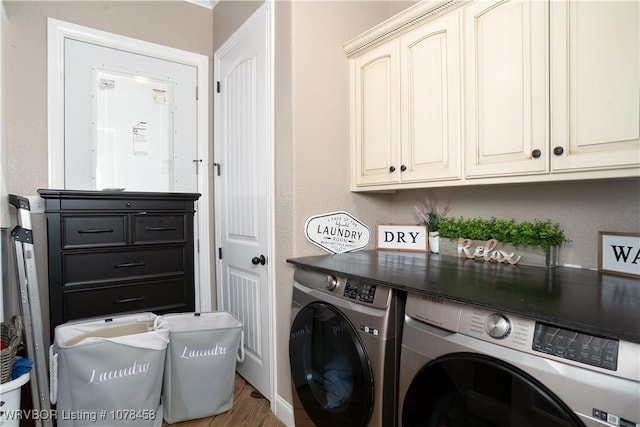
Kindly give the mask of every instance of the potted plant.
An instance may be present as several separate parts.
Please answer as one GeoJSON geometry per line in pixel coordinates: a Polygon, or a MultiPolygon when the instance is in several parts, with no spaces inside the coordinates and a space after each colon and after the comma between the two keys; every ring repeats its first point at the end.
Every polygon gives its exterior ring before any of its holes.
{"type": "Polygon", "coordinates": [[[446,217],[450,210],[450,201],[448,201],[440,211],[438,208],[436,198],[429,194],[425,199],[423,206],[415,206],[416,213],[423,224],[427,227],[430,252],[439,253],[439,229],[441,221],[446,217]]]}
{"type": "MultiPolygon", "coordinates": [[[[458,249],[457,239],[462,238],[482,242],[494,239],[503,244],[510,245],[504,250],[509,251],[516,250],[520,252],[530,252],[531,254],[527,260],[524,255],[522,264],[535,265],[549,267],[557,266],[557,249],[560,244],[569,241],[559,223],[555,223],[550,220],[536,220],[517,223],[514,219],[503,219],[463,218],[443,218],[438,225],[441,238],[455,239],[454,248],[452,255],[457,255],[458,249]]],[[[448,243],[446,251],[451,252],[448,243]]]]}

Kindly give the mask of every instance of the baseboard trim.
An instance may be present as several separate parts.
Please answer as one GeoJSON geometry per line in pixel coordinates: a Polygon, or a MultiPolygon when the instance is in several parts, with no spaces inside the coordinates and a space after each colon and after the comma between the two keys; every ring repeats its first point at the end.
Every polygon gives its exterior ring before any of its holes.
{"type": "Polygon", "coordinates": [[[275,400],[275,409],[274,413],[286,426],[291,427],[295,426],[295,421],[293,411],[293,406],[283,398],[279,395],[276,395],[275,400]]]}

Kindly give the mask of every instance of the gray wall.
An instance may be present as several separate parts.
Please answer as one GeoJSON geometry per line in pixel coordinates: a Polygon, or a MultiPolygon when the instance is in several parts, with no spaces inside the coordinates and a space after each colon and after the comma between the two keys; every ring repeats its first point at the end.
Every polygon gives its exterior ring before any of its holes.
{"type": "Polygon", "coordinates": [[[550,219],[555,222],[559,222],[571,242],[561,244],[559,260],[561,265],[568,264],[585,268],[597,268],[598,231],[640,232],[640,180],[636,179],[583,182],[575,182],[494,186],[442,189],[432,191],[416,190],[399,192],[392,197],[393,211],[392,216],[396,222],[407,223],[415,223],[414,205],[421,205],[426,194],[432,194],[442,203],[450,200],[452,209],[450,216],[478,217],[507,219],[514,218],[518,221],[538,219],[550,219]]]}
{"type": "Polygon", "coordinates": [[[307,241],[303,232],[305,221],[310,215],[337,210],[348,211],[369,226],[373,232],[377,223],[416,223],[414,205],[422,203],[426,194],[430,193],[443,202],[450,198],[454,216],[513,218],[519,221],[549,218],[560,223],[572,241],[561,248],[560,262],[590,268],[597,266],[597,230],[608,230],[640,232],[640,183],[638,179],[610,181],[492,186],[445,189],[400,191],[392,194],[366,194],[349,192],[349,140],[347,59],[342,49],[342,43],[398,11],[399,3],[391,2],[388,6],[379,2],[276,2],[276,128],[277,242],[277,321],[276,328],[278,349],[277,353],[279,394],[290,399],[287,350],[289,323],[288,305],[291,300],[292,267],[285,263],[285,258],[321,254],[322,250],[307,241]]]}
{"type": "Polygon", "coordinates": [[[383,11],[375,12],[376,2],[294,2],[292,57],[293,126],[291,147],[293,231],[294,242],[289,250],[293,256],[321,254],[322,250],[309,243],[302,232],[306,218],[312,215],[333,210],[347,210],[374,230],[377,223],[390,222],[413,224],[417,222],[413,206],[422,204],[427,194],[433,194],[440,202],[451,201],[452,216],[514,218],[518,221],[548,218],[561,224],[572,243],[562,245],[559,262],[590,268],[597,268],[597,239],[599,230],[640,232],[640,179],[458,187],[429,190],[403,190],[388,194],[349,192],[349,143],[347,62],[341,45],[376,19],[382,20],[383,11]]]}
{"type": "Polygon", "coordinates": [[[408,6],[408,2],[356,1],[298,1],[290,2],[276,1],[276,95],[276,220],[276,325],[275,329],[278,351],[276,355],[278,394],[291,402],[288,350],[293,273],[293,268],[286,262],[286,258],[322,253],[305,239],[303,230],[306,219],[311,215],[338,210],[348,211],[370,224],[390,221],[392,200],[376,199],[348,192],[349,118],[347,59],[342,47],[343,43],[408,6]]]}
{"type": "MultiPolygon", "coordinates": [[[[596,266],[597,230],[640,231],[640,180],[514,185],[444,189],[400,191],[393,194],[358,194],[349,192],[349,140],[347,60],[341,44],[411,4],[398,1],[275,1],[275,53],[276,231],[276,286],[277,394],[291,403],[288,366],[288,335],[293,268],[286,262],[286,258],[324,253],[305,239],[303,231],[305,221],[310,215],[337,210],[348,211],[374,229],[376,224],[384,222],[414,223],[413,205],[422,203],[425,194],[432,193],[442,202],[450,198],[455,216],[492,216],[517,219],[550,218],[561,223],[572,242],[561,249],[561,262],[590,268],[596,266]]],[[[46,20],[47,16],[210,56],[257,7],[259,2],[224,1],[212,12],[182,1],[134,2],[12,2],[5,2],[9,19],[4,31],[5,101],[9,171],[8,190],[20,194],[35,194],[36,189],[47,186],[46,20]]],[[[39,221],[40,237],[44,237],[44,222],[39,221]]]]}
{"type": "MultiPolygon", "coordinates": [[[[7,179],[5,184],[9,193],[21,195],[36,195],[36,189],[48,187],[47,83],[47,18],[53,18],[134,38],[210,56],[212,52],[213,14],[211,10],[183,1],[3,1],[7,17],[4,24],[2,41],[4,89],[3,100],[4,115],[3,126],[6,145],[7,179]]],[[[46,228],[44,214],[32,214],[32,222],[36,247],[37,272],[41,293],[41,305],[43,309],[43,319],[48,319],[48,293],[46,247],[41,243],[46,241],[46,228]]],[[[15,263],[7,246],[3,245],[6,272],[3,302],[14,301],[5,313],[6,317],[18,311],[16,300],[17,288],[14,277],[15,263]]],[[[210,126],[209,146],[212,153],[212,126],[210,126]]],[[[48,335],[48,325],[44,325],[45,334],[48,335]]],[[[213,98],[210,92],[210,105],[213,98]]]]}
{"type": "Polygon", "coordinates": [[[171,47],[211,56],[213,19],[211,10],[183,1],[4,1],[8,19],[5,29],[5,38],[3,42],[5,66],[6,134],[8,142],[8,187],[11,192],[24,195],[36,194],[35,190],[48,186],[47,125],[47,17],[53,18],[171,47]]]}
{"type": "Polygon", "coordinates": [[[253,14],[264,1],[240,0],[222,0],[215,7],[213,13],[213,49],[212,53],[216,51],[241,25],[247,18],[253,14]]]}

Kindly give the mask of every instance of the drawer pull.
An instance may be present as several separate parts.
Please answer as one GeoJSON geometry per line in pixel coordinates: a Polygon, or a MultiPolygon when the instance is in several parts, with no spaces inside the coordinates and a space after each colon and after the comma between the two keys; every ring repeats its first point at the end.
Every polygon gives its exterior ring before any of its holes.
{"type": "Polygon", "coordinates": [[[108,233],[113,233],[114,231],[114,229],[85,229],[83,230],[78,230],[77,233],[80,234],[89,234],[108,233]]]}
{"type": "Polygon", "coordinates": [[[141,301],[145,300],[145,296],[141,296],[139,297],[128,298],[122,299],[116,299],[115,302],[118,303],[127,303],[132,302],[141,301]]]}
{"type": "Polygon", "coordinates": [[[129,262],[131,263],[126,263],[114,264],[114,268],[119,268],[136,267],[145,266],[145,263],[143,262],[129,262]]]}
{"type": "Polygon", "coordinates": [[[176,227],[145,227],[146,231],[152,231],[150,232],[157,231],[175,231],[176,229],[176,227]]]}

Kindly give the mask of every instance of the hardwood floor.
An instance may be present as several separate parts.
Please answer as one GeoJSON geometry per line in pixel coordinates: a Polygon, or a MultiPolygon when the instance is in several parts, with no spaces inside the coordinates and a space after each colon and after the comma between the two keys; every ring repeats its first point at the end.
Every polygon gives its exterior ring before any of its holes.
{"type": "Polygon", "coordinates": [[[163,426],[192,427],[286,427],[271,411],[269,401],[259,393],[239,375],[236,375],[233,406],[231,410],[221,414],[211,417],[171,424],[163,423],[163,426]]]}

